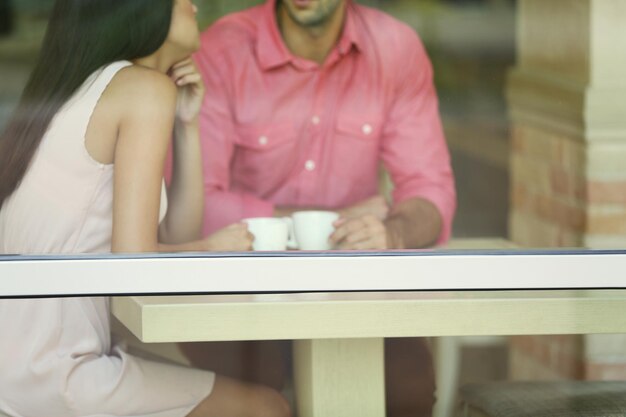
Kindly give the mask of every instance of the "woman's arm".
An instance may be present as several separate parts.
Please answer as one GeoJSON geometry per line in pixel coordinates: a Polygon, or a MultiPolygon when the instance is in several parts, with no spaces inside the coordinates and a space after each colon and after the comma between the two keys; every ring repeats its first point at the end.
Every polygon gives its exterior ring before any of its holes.
{"type": "Polygon", "coordinates": [[[121,71],[112,82],[115,108],[120,114],[119,130],[115,150],[114,192],[112,246],[112,252],[156,252],[159,248],[157,235],[160,198],[164,161],[173,130],[177,91],[175,86],[168,77],[155,71],[137,67],[130,67],[121,71]]]}
{"type": "MultiPolygon", "coordinates": [[[[245,225],[237,224],[225,228],[204,239],[197,239],[201,228],[203,195],[197,130],[192,119],[182,119],[189,123],[181,123],[180,115],[174,128],[178,93],[174,82],[163,74],[140,67],[130,67],[117,74],[110,87],[112,98],[111,108],[120,114],[119,130],[115,150],[115,165],[112,252],[138,252],[217,251],[250,251],[253,238],[245,225]],[[164,163],[174,129],[175,167],[173,182],[170,188],[167,222],[161,232],[166,235],[172,231],[179,239],[173,243],[166,241],[159,243],[159,205],[164,163]],[[188,235],[190,239],[182,239],[181,234],[188,235]]],[[[178,101],[178,115],[184,109],[178,101]]]]}
{"type": "Polygon", "coordinates": [[[240,223],[236,223],[215,232],[203,240],[199,240],[178,244],[159,244],[159,252],[209,251],[222,252],[227,251],[235,252],[248,251],[252,249],[253,236],[248,230],[247,225],[240,223]]]}
{"type": "Polygon", "coordinates": [[[168,213],[159,228],[159,250],[163,252],[188,251],[245,251],[251,249],[253,237],[248,231],[246,225],[240,224],[231,225],[216,232],[204,239],[200,239],[202,224],[204,197],[201,150],[199,136],[198,117],[204,97],[205,90],[202,78],[192,60],[187,59],[173,66],[169,73],[170,77],[178,88],[178,96],[174,132],[173,155],[174,153],[172,180],[168,192],[168,213]]]}
{"type": "Polygon", "coordinates": [[[168,188],[168,208],[166,216],[159,227],[159,242],[167,244],[179,244],[200,239],[202,225],[203,207],[203,192],[201,158],[197,123],[184,124],[176,120],[174,130],[173,153],[173,168],[171,181],[168,188]]]}
{"type": "Polygon", "coordinates": [[[181,244],[199,239],[201,234],[203,210],[203,192],[201,152],[199,140],[198,115],[204,97],[205,89],[201,77],[191,59],[187,59],[173,66],[169,74],[172,81],[178,88],[175,124],[174,124],[173,157],[174,155],[172,178],[168,191],[168,212],[159,229],[159,242],[166,244],[181,244]]]}
{"type": "Polygon", "coordinates": [[[199,239],[201,234],[203,210],[203,195],[201,157],[198,136],[197,121],[186,125],[177,120],[175,129],[173,173],[171,182],[168,192],[168,213],[159,228],[159,252],[204,251],[246,251],[251,250],[253,237],[249,232],[246,225],[239,223],[231,225],[213,233],[205,239],[199,239]]]}

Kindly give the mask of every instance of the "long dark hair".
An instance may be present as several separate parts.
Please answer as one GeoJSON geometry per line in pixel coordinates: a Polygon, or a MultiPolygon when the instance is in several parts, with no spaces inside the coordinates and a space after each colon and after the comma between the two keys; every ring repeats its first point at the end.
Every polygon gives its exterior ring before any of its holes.
{"type": "Polygon", "coordinates": [[[53,8],[40,54],[17,107],[0,139],[0,206],[16,189],[24,176],[33,157],[52,119],[62,106],[73,95],[92,73],[107,64],[121,60],[131,60],[151,55],[159,49],[165,41],[169,32],[174,0],[57,0],[53,8]]]}

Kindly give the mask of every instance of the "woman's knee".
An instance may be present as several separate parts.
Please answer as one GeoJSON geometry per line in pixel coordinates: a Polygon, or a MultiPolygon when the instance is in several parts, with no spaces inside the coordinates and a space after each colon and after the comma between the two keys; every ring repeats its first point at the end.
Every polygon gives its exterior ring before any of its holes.
{"type": "Polygon", "coordinates": [[[252,417],[291,417],[292,414],[290,405],[283,395],[271,388],[259,385],[256,385],[251,388],[254,390],[254,409],[258,411],[250,416],[252,417]]]}
{"type": "Polygon", "coordinates": [[[197,343],[183,343],[178,346],[194,367],[210,370],[220,375],[226,376],[244,382],[269,386],[280,391],[286,384],[288,378],[291,346],[289,342],[283,341],[251,341],[247,342],[219,342],[197,343]]]}

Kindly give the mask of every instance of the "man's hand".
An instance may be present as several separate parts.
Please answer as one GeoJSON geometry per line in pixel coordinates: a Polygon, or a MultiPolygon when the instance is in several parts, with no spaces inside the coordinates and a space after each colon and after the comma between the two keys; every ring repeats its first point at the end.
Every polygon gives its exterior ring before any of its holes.
{"type": "Polygon", "coordinates": [[[347,218],[343,217],[335,223],[336,230],[331,236],[330,240],[336,249],[343,250],[373,250],[419,248],[428,247],[436,243],[442,228],[442,220],[438,210],[433,203],[421,198],[417,197],[403,202],[394,207],[384,221],[371,214],[364,215],[353,218],[347,218]]]}
{"type": "Polygon", "coordinates": [[[330,237],[331,244],[335,249],[342,250],[384,250],[390,248],[390,237],[387,229],[382,220],[371,214],[364,215],[352,218],[342,218],[335,223],[336,230],[330,237]]]}
{"type": "Polygon", "coordinates": [[[386,219],[389,212],[389,205],[383,196],[378,195],[362,201],[354,205],[345,208],[339,211],[340,216],[343,218],[349,219],[361,217],[367,215],[372,215],[383,222],[386,219]]]}

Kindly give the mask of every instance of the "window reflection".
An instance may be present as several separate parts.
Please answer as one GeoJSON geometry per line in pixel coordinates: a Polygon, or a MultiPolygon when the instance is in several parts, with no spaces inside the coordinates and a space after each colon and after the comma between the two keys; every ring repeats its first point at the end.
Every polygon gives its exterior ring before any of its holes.
{"type": "MultiPolygon", "coordinates": [[[[446,1],[374,0],[360,2],[380,9],[404,21],[418,32],[432,61],[442,120],[455,174],[458,206],[452,231],[452,248],[504,247],[623,247],[626,243],[626,174],[623,169],[622,77],[626,64],[621,57],[622,22],[626,12],[619,2],[594,3],[570,1],[548,2],[537,0],[450,0],[446,1]],[[503,240],[465,240],[461,239],[495,237],[503,240]]],[[[445,382],[454,384],[450,404],[456,403],[456,385],[483,380],[624,379],[624,336],[578,336],[564,335],[503,338],[436,340],[435,349],[454,343],[459,379],[445,382]]],[[[5,126],[35,61],[52,1],[4,1],[0,1],[0,127],[5,126]]],[[[272,146],[276,137],[280,143],[288,143],[294,127],[280,123],[266,130],[256,122],[238,127],[250,153],[272,146]]],[[[226,14],[263,3],[259,1],[198,0],[200,28],[204,29],[226,14]]],[[[382,128],[376,120],[358,120],[350,114],[337,130],[355,131],[362,140],[382,128]]],[[[274,171],[255,174],[250,181],[268,180],[283,167],[276,163],[274,171]]],[[[320,169],[320,163],[308,158],[302,167],[310,173],[320,169]]],[[[381,187],[390,195],[391,180],[381,172],[381,187]]],[[[314,127],[322,122],[316,113],[309,120],[314,127]]]]}

